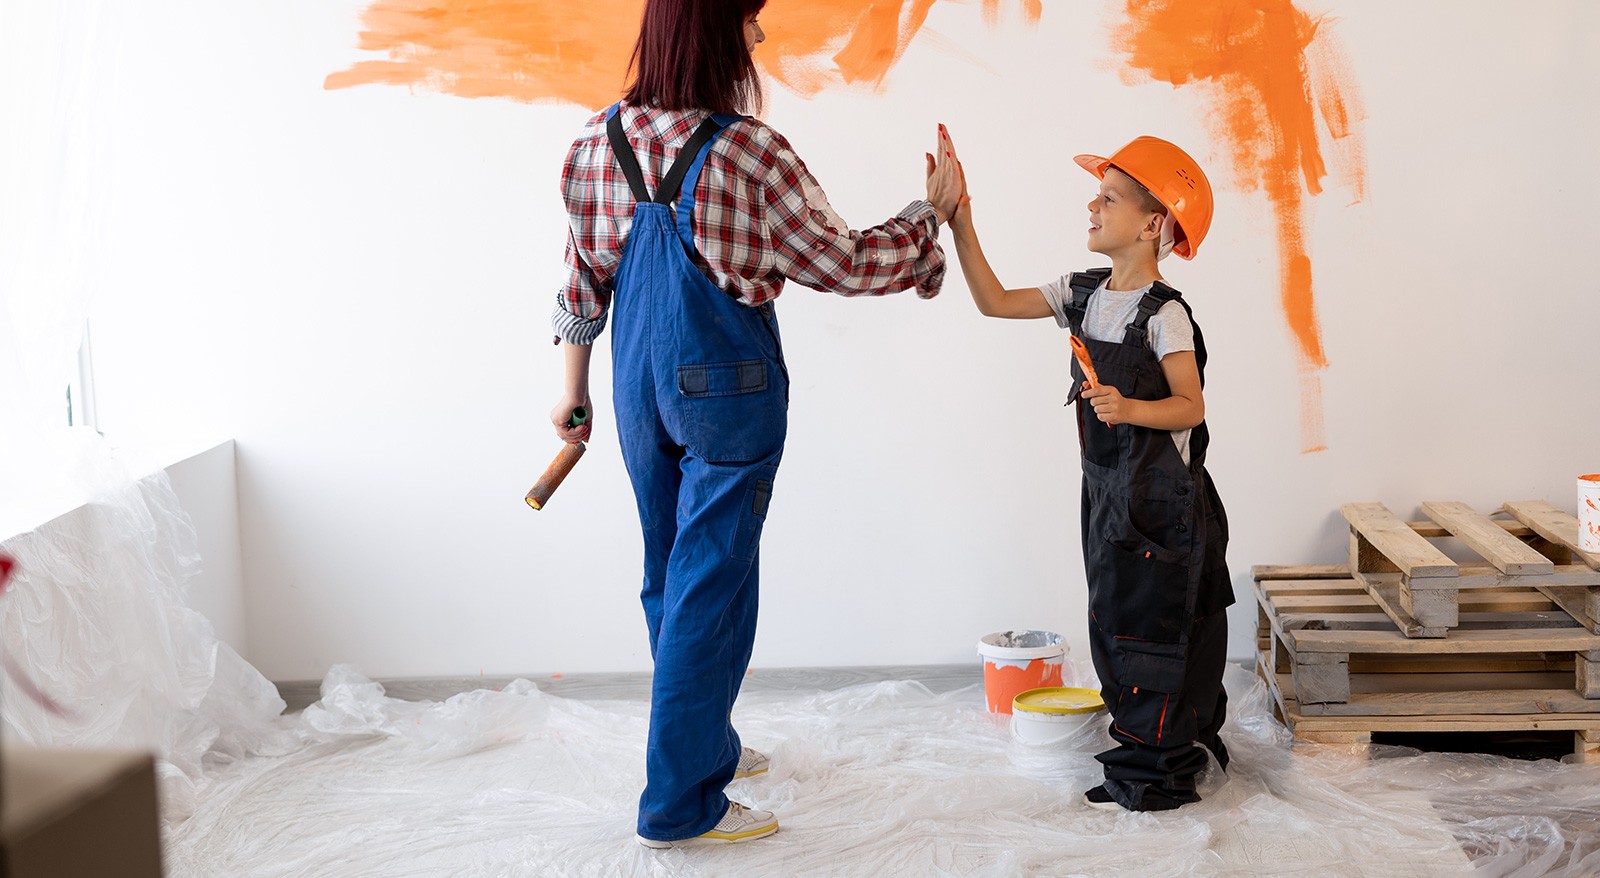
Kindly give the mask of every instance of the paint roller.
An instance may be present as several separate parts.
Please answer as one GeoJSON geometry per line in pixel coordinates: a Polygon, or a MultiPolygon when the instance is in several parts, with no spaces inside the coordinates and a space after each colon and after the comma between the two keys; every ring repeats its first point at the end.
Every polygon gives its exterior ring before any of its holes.
{"type": "MultiPolygon", "coordinates": [[[[587,446],[582,442],[564,444],[564,446],[525,497],[526,502],[533,510],[540,510],[570,472],[585,452],[587,446]]],[[[568,427],[577,427],[586,422],[588,417],[586,408],[580,406],[574,409],[568,420],[568,427]]]]}

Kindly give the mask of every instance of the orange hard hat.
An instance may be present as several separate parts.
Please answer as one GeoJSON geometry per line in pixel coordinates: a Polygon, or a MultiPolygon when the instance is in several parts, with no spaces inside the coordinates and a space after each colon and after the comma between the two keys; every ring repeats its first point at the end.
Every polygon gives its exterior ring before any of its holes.
{"type": "Polygon", "coordinates": [[[1185,259],[1191,259],[1208,232],[1214,210],[1212,190],[1206,175],[1190,156],[1174,144],[1152,136],[1140,136],[1121,148],[1108,158],[1086,154],[1075,156],[1075,162],[1101,179],[1108,166],[1115,166],[1141,184],[1170,210],[1184,235],[1184,240],[1174,243],[1173,252],[1185,259]]]}

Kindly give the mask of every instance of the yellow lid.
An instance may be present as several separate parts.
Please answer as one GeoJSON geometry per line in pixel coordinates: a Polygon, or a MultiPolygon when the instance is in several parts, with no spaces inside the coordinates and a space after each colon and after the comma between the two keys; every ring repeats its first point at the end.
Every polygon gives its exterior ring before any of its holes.
{"type": "Polygon", "coordinates": [[[1014,698],[1013,709],[1044,714],[1061,715],[1089,713],[1103,709],[1105,705],[1101,696],[1096,690],[1076,687],[1047,687],[1024,691],[1014,698]]]}

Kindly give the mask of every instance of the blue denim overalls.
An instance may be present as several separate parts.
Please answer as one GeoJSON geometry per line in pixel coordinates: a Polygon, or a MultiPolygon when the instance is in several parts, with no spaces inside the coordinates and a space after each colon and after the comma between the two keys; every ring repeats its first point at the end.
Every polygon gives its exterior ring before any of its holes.
{"type": "Polygon", "coordinates": [[[637,832],[646,838],[669,842],[694,837],[716,826],[729,804],[723,790],[735,773],[741,745],[729,716],[751,656],[757,617],[759,540],[786,435],[788,381],[772,307],[750,308],[716,286],[692,263],[694,194],[698,177],[717,136],[736,116],[712,116],[695,132],[651,199],[615,106],[609,110],[607,135],[637,201],[614,286],[613,329],[614,402],[621,449],[637,501],[644,541],[643,605],[655,664],[647,752],[647,784],[640,800],[637,832]]]}
{"type": "MultiPolygon", "coordinates": [[[[1107,792],[1129,810],[1167,810],[1198,799],[1195,780],[1208,762],[1203,744],[1226,770],[1229,756],[1218,735],[1224,720],[1226,699],[1221,680],[1226,658],[1226,607],[1235,602],[1225,558],[1228,535],[1225,511],[1204,465],[1209,437],[1204,421],[1191,430],[1187,465],[1167,432],[1124,423],[1107,428],[1078,395],[1086,376],[1074,359],[1072,401],[1076,399],[1083,460],[1082,534],[1089,593],[1091,655],[1112,720],[1110,731],[1118,746],[1097,756],[1104,766],[1107,792]]],[[[1188,306],[1179,293],[1158,280],[1143,297],[1121,343],[1093,340],[1082,333],[1090,298],[1110,273],[1109,268],[1073,274],[1068,282],[1073,294],[1065,312],[1071,329],[1086,345],[1099,379],[1130,399],[1153,400],[1171,396],[1170,386],[1146,338],[1148,320],[1169,300],[1188,306]]],[[[1196,359],[1203,385],[1207,350],[1200,329],[1194,325],[1196,359]]]]}

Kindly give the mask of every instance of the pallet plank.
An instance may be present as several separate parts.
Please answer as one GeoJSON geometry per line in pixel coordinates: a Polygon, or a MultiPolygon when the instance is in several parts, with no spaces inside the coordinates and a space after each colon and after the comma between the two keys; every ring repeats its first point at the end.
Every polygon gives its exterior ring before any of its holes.
{"type": "Polygon", "coordinates": [[[1600,633],[1600,590],[1593,587],[1573,586],[1547,586],[1539,585],[1537,589],[1568,614],[1581,626],[1594,633],[1600,633]]]}
{"type": "Polygon", "coordinates": [[[1452,577],[1458,574],[1458,565],[1398,518],[1381,503],[1345,503],[1340,509],[1351,527],[1395,565],[1401,573],[1411,578],[1452,577]]]}
{"type": "MultiPolygon", "coordinates": [[[[1420,536],[1427,537],[1448,537],[1454,535],[1447,528],[1433,521],[1411,521],[1406,523],[1420,536]]],[[[1492,523],[1500,527],[1513,537],[1528,538],[1537,536],[1533,530],[1520,522],[1512,520],[1491,519],[1492,523]]]]}
{"type": "Polygon", "coordinates": [[[1594,701],[1581,697],[1572,688],[1504,689],[1464,689],[1442,692],[1388,691],[1360,691],[1370,682],[1358,676],[1352,679],[1351,692],[1346,702],[1309,704],[1296,690],[1282,688],[1293,683],[1282,674],[1278,674],[1278,688],[1285,693],[1294,692],[1294,712],[1308,718],[1338,718],[1356,721],[1406,719],[1421,720],[1500,716],[1531,717],[1559,716],[1576,718],[1582,724],[1576,727],[1600,729],[1600,716],[1594,701]]]}
{"type": "Polygon", "coordinates": [[[1350,574],[1347,564],[1325,564],[1321,565],[1256,565],[1252,567],[1252,578],[1258,581],[1269,580],[1326,579],[1348,578],[1350,574]]]}
{"type": "Polygon", "coordinates": [[[1578,521],[1575,517],[1543,500],[1508,501],[1503,505],[1507,512],[1545,539],[1565,547],[1592,570],[1600,570],[1600,553],[1587,553],[1578,548],[1578,521]]]}
{"type": "Polygon", "coordinates": [[[1546,574],[1553,572],[1552,562],[1526,544],[1512,536],[1487,516],[1459,501],[1425,501],[1420,505],[1425,515],[1447,529],[1467,546],[1481,555],[1502,573],[1515,575],[1546,574]]]}
{"type": "MultiPolygon", "coordinates": [[[[1279,613],[1347,613],[1364,609],[1377,612],[1377,608],[1369,594],[1364,590],[1357,591],[1353,589],[1339,593],[1279,593],[1270,595],[1272,603],[1279,613]]],[[[1549,596],[1536,589],[1517,589],[1500,592],[1469,592],[1460,597],[1459,609],[1463,613],[1532,613],[1546,612],[1560,608],[1549,596]]]]}
{"type": "Polygon", "coordinates": [[[1550,652],[1587,653],[1600,648],[1600,636],[1574,626],[1566,628],[1519,630],[1479,630],[1459,629],[1450,633],[1450,638],[1428,639],[1410,638],[1397,631],[1342,630],[1338,631],[1294,630],[1283,632],[1294,652],[1324,652],[1410,654],[1457,654],[1550,652]]]}
{"type": "MultiPolygon", "coordinates": [[[[1552,565],[1550,572],[1543,574],[1522,575],[1501,573],[1490,565],[1460,565],[1460,576],[1453,581],[1456,587],[1464,590],[1501,588],[1516,586],[1600,586],[1600,571],[1593,571],[1582,565],[1552,565]]],[[[1435,580],[1421,580],[1429,583],[1435,580]]]]}

